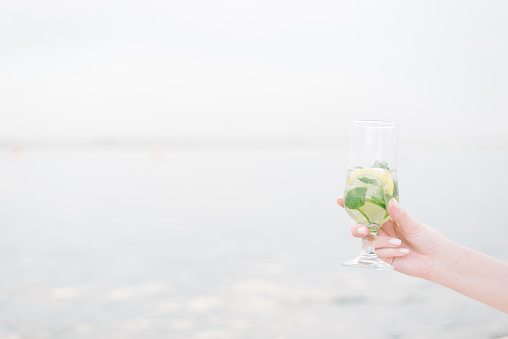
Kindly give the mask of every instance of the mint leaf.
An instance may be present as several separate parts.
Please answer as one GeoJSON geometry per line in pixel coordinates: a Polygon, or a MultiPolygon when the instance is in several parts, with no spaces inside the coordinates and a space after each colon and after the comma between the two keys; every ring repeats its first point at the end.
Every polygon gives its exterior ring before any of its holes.
{"type": "Polygon", "coordinates": [[[387,203],[393,198],[395,198],[398,202],[399,198],[398,186],[396,182],[397,181],[393,181],[394,184],[393,195],[391,195],[387,193],[385,195],[386,204],[387,203]]]}
{"type": "Polygon", "coordinates": [[[348,191],[344,199],[344,203],[347,208],[352,209],[357,209],[365,204],[365,200],[367,189],[366,187],[356,187],[348,191]]]}
{"type": "Polygon", "coordinates": [[[363,177],[359,178],[360,181],[365,183],[367,184],[378,185],[378,181],[375,179],[370,179],[366,177],[363,177]]]}
{"type": "Polygon", "coordinates": [[[378,160],[376,160],[373,165],[372,168],[380,168],[384,169],[389,170],[388,164],[386,162],[382,162],[378,160]]]}
{"type": "Polygon", "coordinates": [[[398,186],[396,181],[393,181],[394,185],[393,196],[394,197],[398,200],[399,193],[398,186]]]}
{"type": "Polygon", "coordinates": [[[379,190],[368,199],[367,200],[383,208],[384,209],[386,209],[386,202],[383,188],[380,188],[379,190]]]}

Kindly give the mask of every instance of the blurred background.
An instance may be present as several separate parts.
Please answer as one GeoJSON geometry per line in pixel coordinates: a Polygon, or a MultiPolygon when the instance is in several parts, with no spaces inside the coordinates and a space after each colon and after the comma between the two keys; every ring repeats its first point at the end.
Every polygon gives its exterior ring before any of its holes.
{"type": "Polygon", "coordinates": [[[361,118],[399,122],[399,181],[402,205],[416,217],[457,242],[508,262],[508,226],[502,213],[508,185],[502,174],[508,163],[507,103],[508,77],[508,3],[504,1],[221,1],[49,1],[3,0],[0,7],[0,339],[79,338],[286,339],[315,338],[497,338],[508,335],[507,315],[438,285],[394,272],[371,272],[342,269],[340,262],[357,256],[361,243],[349,235],[353,222],[334,201],[342,195],[346,173],[348,122],[361,118]]]}

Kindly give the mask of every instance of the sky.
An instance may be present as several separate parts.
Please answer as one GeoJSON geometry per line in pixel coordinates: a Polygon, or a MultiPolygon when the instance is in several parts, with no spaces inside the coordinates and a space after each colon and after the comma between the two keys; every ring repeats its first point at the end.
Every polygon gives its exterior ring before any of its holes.
{"type": "Polygon", "coordinates": [[[508,1],[280,1],[276,0],[216,1],[60,1],[4,1],[0,5],[0,139],[60,138],[286,137],[335,137],[347,134],[347,122],[359,119],[393,120],[401,125],[401,135],[429,138],[459,137],[470,138],[506,138],[508,80],[508,1]]]}

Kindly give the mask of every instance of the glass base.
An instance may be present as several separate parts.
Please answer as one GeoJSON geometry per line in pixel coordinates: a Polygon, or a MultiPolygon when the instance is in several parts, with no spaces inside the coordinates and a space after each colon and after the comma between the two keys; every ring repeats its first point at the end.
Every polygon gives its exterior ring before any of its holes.
{"type": "Polygon", "coordinates": [[[380,259],[375,255],[361,255],[356,258],[348,261],[342,262],[342,266],[353,268],[363,268],[367,269],[386,270],[393,270],[395,267],[385,262],[380,259]]]}

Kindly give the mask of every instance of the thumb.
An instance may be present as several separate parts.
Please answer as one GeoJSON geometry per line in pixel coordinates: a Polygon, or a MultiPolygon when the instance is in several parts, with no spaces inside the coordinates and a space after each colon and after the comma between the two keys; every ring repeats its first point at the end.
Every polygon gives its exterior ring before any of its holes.
{"type": "Polygon", "coordinates": [[[405,233],[412,234],[420,232],[424,229],[424,225],[411,217],[405,210],[400,207],[396,199],[392,198],[388,204],[388,212],[394,222],[400,226],[405,233]]]}

